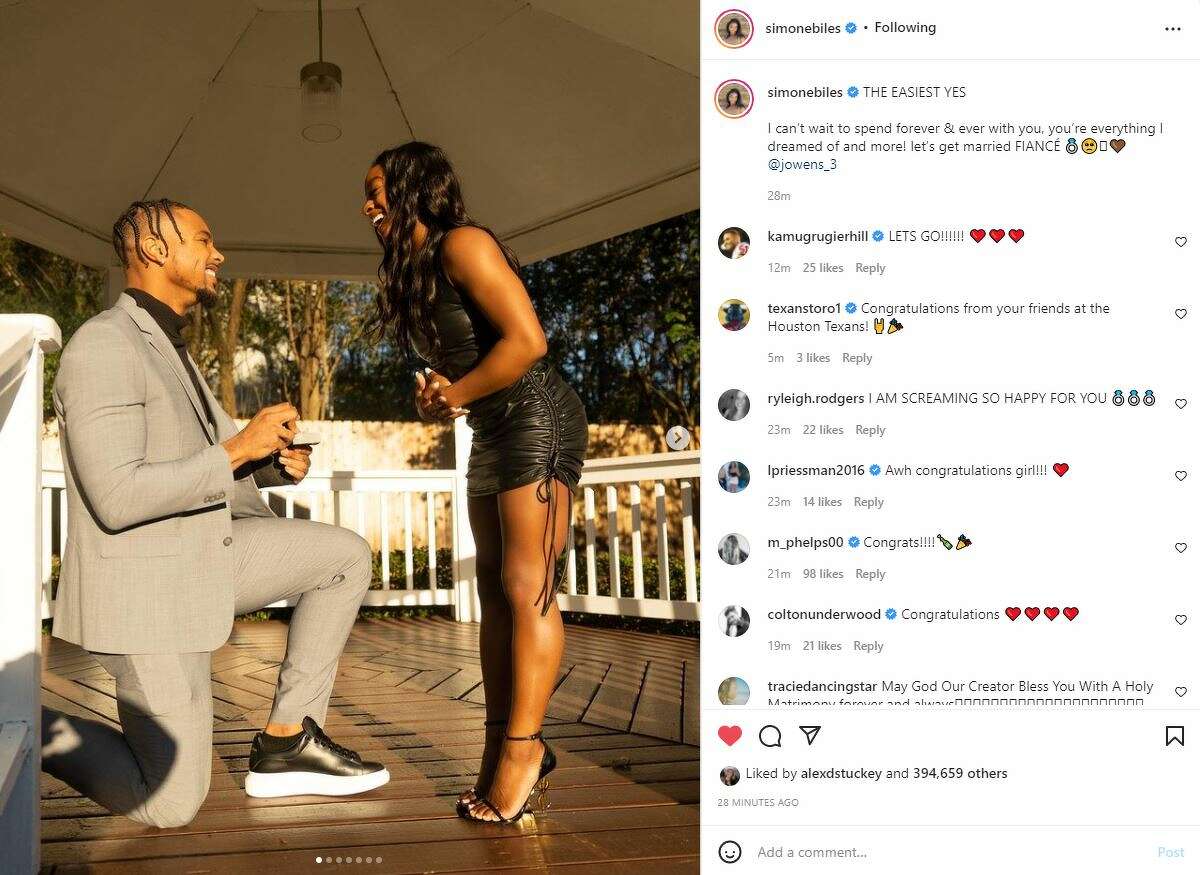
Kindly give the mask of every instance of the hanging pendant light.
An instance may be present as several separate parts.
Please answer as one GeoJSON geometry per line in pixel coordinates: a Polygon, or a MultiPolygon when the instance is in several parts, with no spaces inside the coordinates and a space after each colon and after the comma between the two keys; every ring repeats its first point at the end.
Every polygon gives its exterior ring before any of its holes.
{"type": "Polygon", "coordinates": [[[340,102],[342,86],[341,67],[323,60],[323,17],[321,0],[317,0],[318,44],[318,61],[307,64],[300,70],[301,131],[302,137],[310,142],[325,143],[335,141],[341,137],[340,102]]]}

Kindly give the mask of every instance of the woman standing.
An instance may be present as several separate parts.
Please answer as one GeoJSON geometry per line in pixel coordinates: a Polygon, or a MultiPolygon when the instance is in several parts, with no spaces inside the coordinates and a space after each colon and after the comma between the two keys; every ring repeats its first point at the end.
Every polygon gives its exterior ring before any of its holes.
{"type": "Polygon", "coordinates": [[[554,564],[565,545],[572,493],[582,471],[588,427],[580,399],[543,359],[547,348],[542,328],[517,271],[517,260],[491,231],[473,222],[466,212],[458,180],[443,150],[426,143],[413,142],[381,152],[367,172],[365,212],[383,246],[376,327],[417,352],[430,366],[416,376],[416,404],[423,419],[445,422],[466,415],[474,434],[466,478],[470,523],[477,549],[477,572],[481,605],[480,656],[486,702],[486,742],[476,785],[459,797],[459,814],[471,820],[511,822],[521,817],[535,788],[542,790],[556,760],[540,730],[563,651],[563,628],[555,596],[554,564]]]}

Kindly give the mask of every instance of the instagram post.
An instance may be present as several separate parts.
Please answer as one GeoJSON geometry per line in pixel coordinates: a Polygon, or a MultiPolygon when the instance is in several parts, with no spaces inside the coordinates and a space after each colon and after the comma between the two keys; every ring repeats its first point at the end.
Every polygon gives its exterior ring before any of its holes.
{"type": "Polygon", "coordinates": [[[1200,6],[1193,0],[1134,5],[1016,0],[1009,4],[516,0],[408,4],[389,0],[0,0],[0,778],[0,873],[292,873],[347,869],[399,873],[1038,875],[1192,873],[1200,856],[1200,599],[1198,262],[1200,6]]]}

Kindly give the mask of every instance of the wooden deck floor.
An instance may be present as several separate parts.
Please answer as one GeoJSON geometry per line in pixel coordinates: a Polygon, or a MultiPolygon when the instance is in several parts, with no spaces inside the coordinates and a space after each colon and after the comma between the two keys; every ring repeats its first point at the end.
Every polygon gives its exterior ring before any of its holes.
{"type": "MultiPolygon", "coordinates": [[[[551,811],[513,826],[481,826],[461,821],[453,812],[454,796],[473,781],[483,742],[480,676],[475,647],[477,626],[440,620],[366,620],[357,622],[340,664],[327,724],[332,737],[386,764],[393,778],[387,786],[349,799],[302,797],[281,800],[251,800],[242,792],[250,738],[267,716],[287,628],[280,622],[238,623],[228,644],[213,656],[214,740],[212,791],[196,819],[188,827],[155,831],[109,813],[43,773],[43,872],[154,873],[272,873],[329,870],[326,861],[363,859],[354,870],[389,872],[533,872],[569,866],[571,875],[698,872],[698,643],[685,639],[569,626],[562,673],[545,727],[560,760],[552,776],[551,811]]],[[[113,681],[88,653],[56,639],[45,639],[43,693],[46,706],[107,721],[116,721],[113,681]]]]}

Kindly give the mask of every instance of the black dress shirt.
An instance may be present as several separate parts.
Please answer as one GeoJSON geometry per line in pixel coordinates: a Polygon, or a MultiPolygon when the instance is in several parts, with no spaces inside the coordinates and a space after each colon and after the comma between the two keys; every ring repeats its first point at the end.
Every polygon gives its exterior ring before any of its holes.
{"type": "Polygon", "coordinates": [[[184,369],[189,375],[205,412],[205,415],[215,434],[216,428],[215,420],[200,379],[190,361],[187,351],[186,343],[181,333],[188,320],[186,316],[181,316],[165,303],[140,289],[128,288],[125,292],[132,297],[137,305],[151,315],[174,347],[183,365],[184,369]]]}

